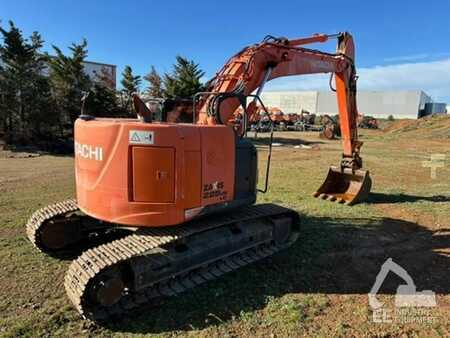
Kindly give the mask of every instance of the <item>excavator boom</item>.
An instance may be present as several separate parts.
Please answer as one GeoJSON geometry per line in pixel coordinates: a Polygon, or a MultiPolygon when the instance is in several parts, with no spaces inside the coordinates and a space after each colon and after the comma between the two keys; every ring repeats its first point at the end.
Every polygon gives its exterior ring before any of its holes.
{"type": "Polygon", "coordinates": [[[308,74],[327,73],[335,74],[335,88],[338,106],[343,150],[341,164],[337,167],[330,167],[329,172],[324,182],[313,196],[350,205],[363,201],[367,198],[371,188],[371,179],[368,171],[362,170],[362,160],[360,156],[360,149],[363,143],[358,140],[357,123],[356,87],[355,50],[353,39],[349,33],[340,33],[333,35],[318,34],[308,38],[292,39],[267,37],[259,44],[245,48],[228,61],[211,82],[207,96],[200,101],[199,115],[197,123],[204,125],[229,124],[233,119],[233,114],[240,105],[245,105],[246,118],[250,121],[254,120],[257,113],[257,109],[255,100],[246,106],[244,98],[258,89],[256,95],[260,94],[266,82],[279,77],[308,74]],[[300,46],[311,43],[322,43],[327,41],[331,38],[338,38],[337,52],[332,54],[305,48],[300,46]]]}

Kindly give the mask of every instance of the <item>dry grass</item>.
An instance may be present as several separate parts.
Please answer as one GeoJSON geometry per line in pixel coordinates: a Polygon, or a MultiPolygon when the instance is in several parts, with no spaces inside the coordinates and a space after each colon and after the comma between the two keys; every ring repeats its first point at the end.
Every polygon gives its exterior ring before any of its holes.
{"type": "MultiPolygon", "coordinates": [[[[32,211],[41,206],[73,195],[73,161],[71,157],[0,158],[0,264],[1,268],[0,291],[0,336],[128,336],[132,335],[185,336],[318,336],[405,335],[412,336],[449,336],[450,301],[448,276],[450,272],[450,161],[438,173],[438,180],[431,179],[429,169],[422,167],[422,161],[429,159],[432,153],[445,153],[450,160],[450,139],[422,138],[423,129],[394,133],[375,131],[363,131],[363,156],[374,180],[373,193],[368,203],[347,207],[315,199],[310,196],[321,182],[330,164],[337,164],[341,153],[339,141],[318,140],[316,133],[279,133],[277,141],[283,145],[274,149],[269,194],[259,196],[260,202],[271,201],[294,208],[302,214],[302,238],[288,250],[178,297],[164,300],[107,327],[102,327],[82,321],[68,302],[62,284],[69,261],[59,261],[36,252],[24,235],[24,224],[32,211]],[[381,265],[387,257],[391,257],[409,272],[419,290],[432,289],[438,294],[438,307],[430,310],[434,323],[409,323],[373,324],[366,296],[381,265]],[[297,149],[292,146],[302,141],[317,143],[319,149],[297,149]]],[[[403,281],[390,275],[382,289],[382,300],[392,306],[396,287],[403,281]]],[[[260,139],[261,171],[264,167],[265,139],[260,139]]]]}

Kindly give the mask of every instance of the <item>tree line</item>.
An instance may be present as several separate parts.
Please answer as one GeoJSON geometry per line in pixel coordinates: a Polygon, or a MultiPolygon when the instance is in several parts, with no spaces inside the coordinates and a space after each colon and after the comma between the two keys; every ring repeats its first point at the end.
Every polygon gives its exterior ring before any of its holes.
{"type": "Polygon", "coordinates": [[[65,55],[59,47],[52,45],[52,56],[42,51],[44,40],[38,32],[33,32],[27,39],[18,27],[11,20],[7,28],[0,25],[0,137],[10,144],[33,144],[37,146],[43,146],[60,142],[71,142],[73,135],[73,123],[80,114],[81,100],[88,93],[87,100],[88,114],[98,117],[136,117],[132,107],[132,94],[138,93],[157,98],[191,98],[196,92],[204,90],[202,80],[204,73],[195,62],[178,55],[171,71],[161,75],[151,65],[149,73],[142,77],[134,74],[131,66],[126,66],[121,74],[120,89],[116,89],[108,73],[104,70],[91,79],[84,70],[84,64],[88,55],[87,43],[85,39],[68,47],[70,52],[65,55]],[[141,88],[144,80],[145,88],[141,88]]]}

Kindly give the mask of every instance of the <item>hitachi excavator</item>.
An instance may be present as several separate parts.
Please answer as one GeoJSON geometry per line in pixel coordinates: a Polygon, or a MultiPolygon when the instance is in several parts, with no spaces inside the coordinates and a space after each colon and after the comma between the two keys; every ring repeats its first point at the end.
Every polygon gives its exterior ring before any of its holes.
{"type": "Polygon", "coordinates": [[[370,191],[371,180],[368,171],[363,171],[356,125],[356,81],[353,40],[349,32],[334,35],[315,35],[307,38],[293,39],[267,37],[260,43],[245,48],[230,59],[211,81],[207,92],[198,93],[194,98],[191,123],[156,122],[151,112],[138,97],[133,97],[139,119],[98,118],[83,113],[75,124],[75,154],[76,198],[51,205],[35,212],[27,223],[27,235],[34,245],[43,252],[53,255],[70,252],[81,255],[71,263],[65,278],[65,290],[74,307],[86,318],[101,321],[134,309],[159,297],[177,294],[290,246],[299,236],[299,215],[293,210],[273,204],[255,204],[257,192],[257,151],[245,136],[246,123],[252,120],[258,105],[264,106],[259,97],[266,81],[283,76],[319,73],[334,73],[342,132],[343,154],[339,167],[332,167],[325,182],[314,195],[324,199],[350,204],[363,200],[370,191]],[[116,229],[127,229],[130,233],[120,238],[84,251],[85,245],[92,237],[99,238],[116,229]],[[310,43],[325,42],[337,37],[338,45],[336,54],[301,47],[310,43]],[[237,130],[232,122],[234,113],[240,105],[244,111],[243,128],[237,130]]]}

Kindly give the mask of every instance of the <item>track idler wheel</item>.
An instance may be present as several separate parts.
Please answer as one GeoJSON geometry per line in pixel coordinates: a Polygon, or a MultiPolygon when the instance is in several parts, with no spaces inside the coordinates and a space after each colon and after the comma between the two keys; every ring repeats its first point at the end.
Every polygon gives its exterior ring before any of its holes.
{"type": "Polygon", "coordinates": [[[50,220],[44,223],[39,231],[39,239],[42,246],[49,250],[54,251],[62,250],[68,247],[77,243],[81,240],[82,236],[80,224],[77,220],[76,216],[72,216],[71,218],[65,218],[61,217],[60,219],[50,220]]]}
{"type": "Polygon", "coordinates": [[[104,307],[109,307],[119,302],[123,295],[125,290],[125,286],[120,269],[116,267],[117,268],[112,268],[100,274],[92,283],[90,293],[92,302],[100,305],[104,307]]]}
{"type": "Polygon", "coordinates": [[[372,181],[368,171],[359,169],[354,171],[350,169],[342,169],[335,167],[330,167],[328,174],[324,182],[314,194],[314,197],[335,202],[351,205],[361,202],[367,199],[371,189],[372,181]]]}

